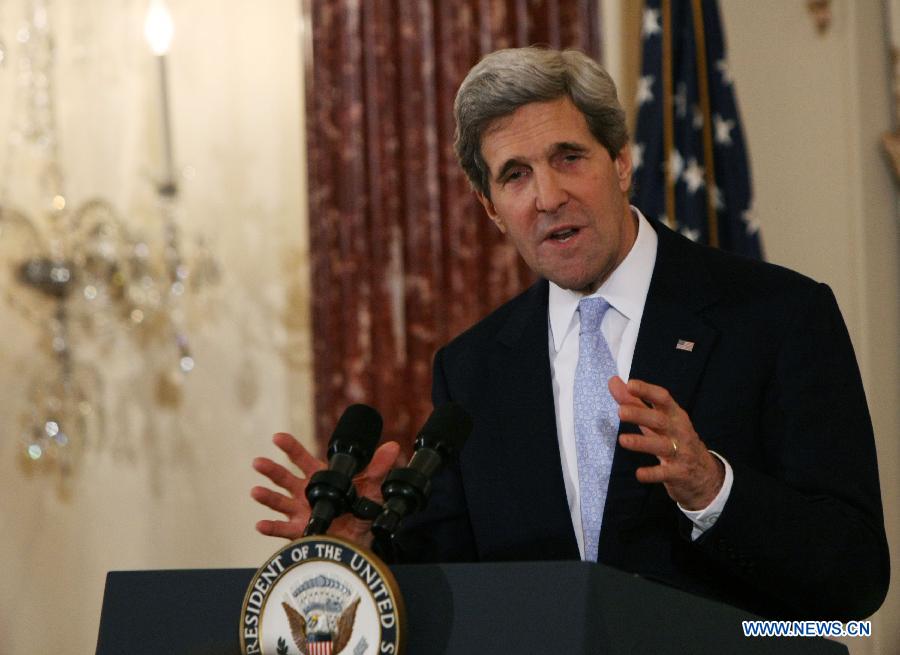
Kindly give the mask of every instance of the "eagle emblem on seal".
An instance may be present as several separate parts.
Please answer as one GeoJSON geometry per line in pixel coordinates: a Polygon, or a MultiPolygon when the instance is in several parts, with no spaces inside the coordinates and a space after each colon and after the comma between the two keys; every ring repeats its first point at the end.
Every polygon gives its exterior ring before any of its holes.
{"type": "Polygon", "coordinates": [[[289,603],[282,601],[281,605],[286,615],[291,632],[292,638],[301,655],[340,655],[350,640],[360,599],[356,598],[341,612],[333,626],[324,613],[313,612],[306,617],[289,603]]]}

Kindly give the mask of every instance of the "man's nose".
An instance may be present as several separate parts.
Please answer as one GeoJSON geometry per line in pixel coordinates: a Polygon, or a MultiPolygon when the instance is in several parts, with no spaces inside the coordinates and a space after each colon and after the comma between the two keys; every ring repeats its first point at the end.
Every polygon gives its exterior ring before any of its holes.
{"type": "Polygon", "coordinates": [[[536,194],[535,201],[536,211],[552,213],[556,211],[568,201],[569,196],[555,171],[545,171],[535,174],[535,190],[536,194]]]}

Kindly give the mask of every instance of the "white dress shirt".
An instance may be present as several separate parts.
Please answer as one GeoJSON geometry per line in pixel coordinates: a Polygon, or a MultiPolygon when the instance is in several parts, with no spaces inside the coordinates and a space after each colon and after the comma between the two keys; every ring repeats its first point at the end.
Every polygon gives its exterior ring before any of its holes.
{"type": "MultiPolygon", "coordinates": [[[[564,482],[571,516],[580,553],[584,557],[574,419],[574,382],[579,350],[580,317],[577,309],[583,293],[564,289],[550,281],[548,317],[549,346],[557,429],[564,482]]],[[[621,379],[628,381],[639,329],[655,263],[658,239],[654,230],[636,208],[631,208],[638,221],[638,232],[635,242],[626,257],[592,296],[601,296],[611,305],[601,322],[601,330],[609,346],[621,379]]],[[[715,523],[727,500],[733,479],[731,467],[724,459],[717,455],[725,464],[726,476],[722,489],[709,506],[697,511],[682,510],[693,523],[692,538],[696,538],[715,523]]]]}

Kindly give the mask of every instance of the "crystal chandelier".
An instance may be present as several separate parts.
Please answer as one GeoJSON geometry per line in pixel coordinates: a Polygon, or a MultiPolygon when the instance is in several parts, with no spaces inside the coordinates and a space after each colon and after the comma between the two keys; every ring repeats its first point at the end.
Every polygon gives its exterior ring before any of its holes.
{"type": "MultiPolygon", "coordinates": [[[[15,104],[0,188],[0,281],[7,291],[7,300],[39,329],[46,362],[31,378],[26,409],[20,418],[23,462],[37,470],[56,470],[65,477],[71,472],[92,436],[103,429],[101,390],[103,352],[124,333],[145,349],[150,343],[167,344],[173,362],[160,383],[159,402],[176,405],[181,378],[194,368],[183,308],[186,296],[218,280],[218,269],[208,248],[200,241],[187,258],[179,232],[178,187],[172,164],[165,82],[162,76],[166,154],[165,176],[155,186],[157,221],[163,233],[148,237],[133,230],[108,200],[98,196],[77,204],[71,201],[61,163],[53,79],[55,54],[49,0],[26,0],[26,19],[15,33],[16,53],[5,46],[0,32],[0,75],[15,75],[15,104]],[[15,204],[10,199],[10,189],[30,188],[31,193],[18,193],[15,204]]],[[[155,0],[151,11],[158,21],[161,3],[155,0]]],[[[164,55],[157,54],[164,73],[164,55]]]]}

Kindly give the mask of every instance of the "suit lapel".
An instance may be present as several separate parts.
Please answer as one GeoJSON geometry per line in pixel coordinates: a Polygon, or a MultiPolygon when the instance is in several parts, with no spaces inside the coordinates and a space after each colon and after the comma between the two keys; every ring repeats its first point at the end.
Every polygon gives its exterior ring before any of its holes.
{"type": "Polygon", "coordinates": [[[570,516],[561,467],[548,349],[547,309],[548,297],[548,283],[542,279],[530,291],[526,302],[519,305],[497,337],[498,345],[491,354],[490,371],[491,380],[496,385],[498,404],[496,415],[503,418],[504,424],[496,426],[496,442],[504,458],[494,461],[502,463],[514,504],[523,511],[510,510],[502,520],[513,520],[517,524],[506,527],[515,534],[534,535],[534,543],[545,549],[540,558],[578,558],[578,551],[570,516]]]}
{"type": "Polygon", "coordinates": [[[658,241],[657,258],[643,315],[629,378],[642,380],[665,387],[682,407],[689,408],[692,404],[694,391],[717,336],[717,331],[704,319],[702,311],[718,299],[719,292],[696,253],[690,253],[693,245],[663,226],[657,225],[658,241]]]}
{"type": "MultiPolygon", "coordinates": [[[[717,300],[719,292],[690,242],[661,225],[654,224],[658,237],[657,257],[643,314],[629,377],[665,387],[677,402],[689,412],[708,357],[719,334],[703,317],[703,310],[717,300]]],[[[617,445],[609,487],[600,543],[600,560],[610,563],[620,562],[629,543],[648,522],[657,522],[673,516],[674,505],[669,499],[662,485],[643,485],[635,479],[635,470],[640,467],[658,464],[656,457],[628,451],[617,445]]],[[[623,423],[619,431],[639,433],[638,427],[623,423]]]]}

